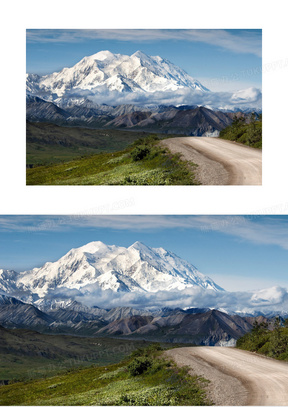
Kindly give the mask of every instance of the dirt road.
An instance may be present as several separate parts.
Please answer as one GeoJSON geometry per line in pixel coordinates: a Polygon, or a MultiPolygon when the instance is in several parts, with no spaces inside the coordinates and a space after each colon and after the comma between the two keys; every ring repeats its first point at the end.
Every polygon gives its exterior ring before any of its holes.
{"type": "Polygon", "coordinates": [[[164,353],[170,358],[173,358],[178,365],[191,367],[191,374],[195,374],[200,375],[209,380],[208,391],[209,396],[216,405],[255,405],[262,406],[266,405],[275,406],[288,406],[288,363],[271,359],[238,349],[221,347],[196,347],[194,348],[182,348],[169,350],[164,353]]]}
{"type": "Polygon", "coordinates": [[[217,138],[199,137],[180,137],[176,138],[167,139],[160,141],[163,145],[169,148],[172,153],[181,153],[183,159],[193,162],[199,166],[196,172],[196,176],[202,185],[262,185],[262,151],[258,149],[252,148],[229,141],[217,138]]]}

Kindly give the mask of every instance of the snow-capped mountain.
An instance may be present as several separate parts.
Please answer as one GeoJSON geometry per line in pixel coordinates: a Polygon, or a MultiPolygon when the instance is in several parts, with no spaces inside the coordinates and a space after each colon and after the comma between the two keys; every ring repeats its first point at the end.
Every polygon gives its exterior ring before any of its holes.
{"type": "Polygon", "coordinates": [[[14,271],[12,270],[8,270],[0,269],[0,294],[3,293],[9,293],[14,291],[18,289],[17,285],[16,281],[17,283],[18,274],[14,271]]]}
{"type": "Polygon", "coordinates": [[[168,291],[176,289],[181,290],[190,287],[200,287],[205,290],[224,291],[213,280],[199,272],[195,267],[171,252],[161,248],[153,249],[139,242],[135,243],[128,248],[115,246],[110,246],[98,241],[89,243],[79,248],[71,250],[56,262],[48,262],[41,267],[17,274],[7,272],[0,276],[0,288],[7,293],[17,293],[17,289],[24,293],[42,298],[48,294],[52,294],[57,289],[58,295],[63,290],[77,290],[83,293],[88,292],[92,293],[98,290],[111,290],[115,292],[149,292],[168,291]]]}
{"type": "Polygon", "coordinates": [[[203,86],[200,82],[190,76],[183,70],[169,61],[158,56],[149,56],[142,52],[138,51],[131,55],[114,54],[109,51],[101,51],[93,55],[85,57],[72,67],[63,69],[59,72],[47,75],[41,77],[34,74],[27,74],[26,79],[27,89],[27,93],[48,100],[55,100],[60,104],[61,98],[70,97],[74,94],[81,94],[81,92],[98,93],[102,93],[106,91],[147,93],[174,91],[185,88],[195,90],[201,92],[208,92],[208,89],[203,86]]]}

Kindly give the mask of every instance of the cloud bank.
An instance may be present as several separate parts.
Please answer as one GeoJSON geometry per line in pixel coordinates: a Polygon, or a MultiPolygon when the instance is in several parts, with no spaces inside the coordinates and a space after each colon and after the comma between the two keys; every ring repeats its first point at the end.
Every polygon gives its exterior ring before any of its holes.
{"type": "Polygon", "coordinates": [[[66,92],[63,97],[65,105],[65,100],[77,99],[81,98],[88,99],[96,104],[105,104],[115,106],[125,104],[131,104],[140,106],[151,105],[191,105],[204,106],[213,109],[233,110],[242,109],[249,109],[262,110],[262,94],[261,90],[253,87],[247,89],[238,91],[233,93],[225,92],[201,92],[185,88],[176,91],[154,92],[124,92],[112,91],[104,88],[100,90],[98,87],[96,91],[84,90],[74,90],[71,92],[66,92]]]}
{"type": "Polygon", "coordinates": [[[74,299],[88,306],[97,306],[101,308],[128,307],[132,307],[137,309],[150,308],[162,308],[164,307],[175,308],[179,307],[183,309],[188,308],[205,308],[218,309],[230,313],[238,313],[255,314],[260,312],[267,315],[271,313],[277,313],[288,309],[288,294],[287,289],[277,286],[257,291],[245,292],[216,292],[212,290],[206,290],[199,288],[187,288],[183,290],[159,291],[157,293],[139,292],[130,292],[126,293],[107,290],[102,290],[94,284],[79,290],[59,289],[51,292],[44,298],[48,300],[58,299],[74,299]]]}

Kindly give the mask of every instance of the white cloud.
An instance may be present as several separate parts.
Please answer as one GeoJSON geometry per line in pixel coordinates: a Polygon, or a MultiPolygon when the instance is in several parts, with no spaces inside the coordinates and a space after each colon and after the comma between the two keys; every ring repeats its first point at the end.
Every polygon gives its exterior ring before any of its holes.
{"type": "Polygon", "coordinates": [[[85,40],[98,39],[121,41],[144,42],[153,42],[161,40],[171,41],[172,40],[180,40],[184,41],[205,43],[223,48],[236,53],[248,53],[261,57],[262,51],[262,37],[258,30],[253,32],[250,30],[242,30],[241,34],[237,31],[233,32],[221,29],[211,30],[213,29],[190,29],[181,30],[169,29],[119,29],[97,30],[82,29],[74,30],[27,30],[27,42],[80,42],[85,40]]]}
{"type": "Polygon", "coordinates": [[[238,236],[244,240],[259,244],[266,244],[279,246],[288,251],[288,239],[287,220],[280,219],[276,216],[268,217],[264,217],[262,222],[256,221],[262,218],[261,217],[253,216],[249,217],[245,217],[245,222],[236,224],[231,224],[226,228],[220,230],[223,232],[230,235],[238,236]]]}
{"type": "MultiPolygon", "coordinates": [[[[280,312],[288,307],[288,294],[287,289],[280,287],[272,287],[262,290],[247,292],[216,292],[212,290],[205,290],[198,288],[187,288],[183,290],[164,291],[160,291],[156,293],[114,292],[110,290],[103,291],[93,286],[93,291],[83,293],[79,292],[75,299],[78,301],[90,306],[98,306],[104,308],[111,308],[121,306],[130,306],[136,308],[153,307],[164,308],[162,307],[181,308],[208,308],[223,309],[230,313],[239,312],[244,312],[248,313],[261,312],[265,313],[274,312],[280,312]]],[[[72,291],[67,293],[67,298],[71,298],[72,291]]],[[[72,295],[75,296],[75,290],[72,295]]]]}
{"type": "Polygon", "coordinates": [[[123,104],[146,105],[177,105],[192,105],[205,106],[214,109],[242,109],[246,108],[255,109],[262,109],[262,92],[256,88],[252,87],[244,90],[240,90],[235,93],[225,92],[202,92],[184,88],[176,91],[138,92],[125,92],[111,91],[107,89],[102,89],[100,93],[97,89],[94,91],[87,90],[66,92],[63,98],[87,98],[97,104],[119,105],[123,104]]]}
{"type": "Polygon", "coordinates": [[[266,245],[276,245],[288,251],[288,217],[284,217],[259,215],[237,216],[227,215],[200,215],[198,216],[172,215],[88,215],[79,213],[74,215],[44,216],[4,216],[0,217],[0,229],[7,231],[12,231],[16,230],[25,232],[58,231],[69,228],[70,229],[90,227],[132,231],[140,231],[159,229],[196,229],[208,234],[213,231],[233,236],[255,244],[266,245]]]}

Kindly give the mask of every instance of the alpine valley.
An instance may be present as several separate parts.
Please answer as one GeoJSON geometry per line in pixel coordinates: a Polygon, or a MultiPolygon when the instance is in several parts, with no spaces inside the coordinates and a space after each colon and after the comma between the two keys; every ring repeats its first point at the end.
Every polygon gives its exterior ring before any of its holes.
{"type": "Polygon", "coordinates": [[[238,338],[251,329],[255,321],[262,322],[277,314],[277,299],[284,295],[278,288],[251,293],[245,297],[245,307],[241,301],[243,292],[237,300],[237,295],[227,292],[208,277],[199,272],[197,268],[173,253],[161,248],[151,248],[137,241],[128,248],[109,245],[96,241],[71,250],[57,261],[45,263],[42,267],[18,273],[10,270],[0,270],[0,325],[7,330],[1,332],[6,334],[12,328],[35,330],[43,334],[65,334],[81,336],[91,336],[177,343],[185,343],[207,345],[233,345],[238,338]],[[262,304],[267,312],[261,312],[262,304]],[[272,307],[267,307],[268,302],[272,307]],[[246,305],[250,302],[250,308],[246,305]]]}

